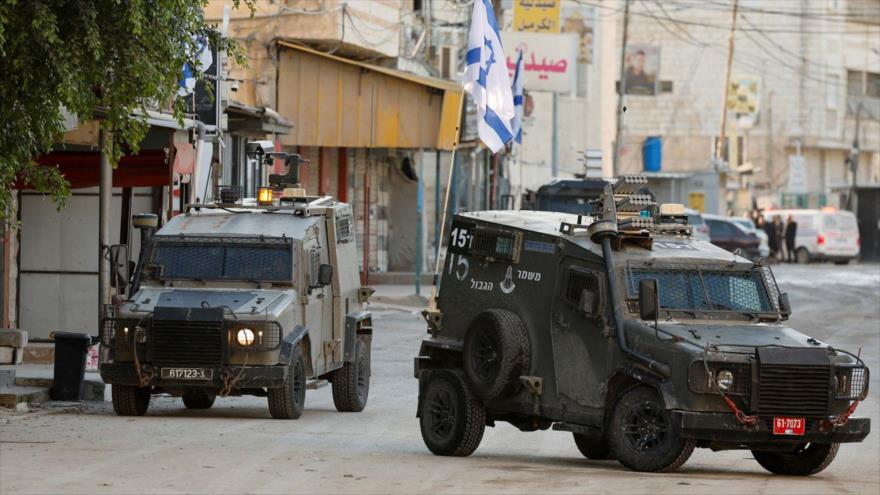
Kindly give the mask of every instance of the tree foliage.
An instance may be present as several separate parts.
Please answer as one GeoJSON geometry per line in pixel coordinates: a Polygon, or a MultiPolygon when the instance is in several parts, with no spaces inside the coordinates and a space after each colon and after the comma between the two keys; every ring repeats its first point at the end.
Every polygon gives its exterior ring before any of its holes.
{"type": "MultiPolygon", "coordinates": [[[[213,46],[227,50],[241,62],[242,54],[216,28],[205,23],[202,12],[207,0],[0,0],[0,172],[0,220],[8,214],[16,181],[26,182],[30,187],[51,196],[60,209],[69,195],[69,185],[55,167],[36,165],[35,159],[51,150],[64,133],[62,109],[66,109],[83,122],[98,118],[104,131],[112,131],[104,149],[115,165],[124,152],[136,152],[148,128],[145,122],[147,108],[157,102],[173,102],[174,116],[182,121],[184,107],[176,92],[184,63],[194,58],[200,39],[207,39],[213,46]]],[[[252,10],[254,1],[243,0],[252,10]]]]}

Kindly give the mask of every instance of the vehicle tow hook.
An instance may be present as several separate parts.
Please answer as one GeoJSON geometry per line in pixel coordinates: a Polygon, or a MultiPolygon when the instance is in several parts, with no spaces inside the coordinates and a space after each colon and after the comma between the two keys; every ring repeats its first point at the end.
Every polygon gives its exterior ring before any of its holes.
{"type": "Polygon", "coordinates": [[[543,393],[543,378],[534,376],[520,376],[520,379],[528,392],[532,395],[533,401],[533,414],[536,416],[540,416],[540,397],[543,393]]]}

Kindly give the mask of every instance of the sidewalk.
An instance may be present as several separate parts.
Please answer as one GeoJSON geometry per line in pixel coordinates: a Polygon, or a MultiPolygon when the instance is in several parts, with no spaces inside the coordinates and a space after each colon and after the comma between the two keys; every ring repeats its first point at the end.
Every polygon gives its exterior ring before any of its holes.
{"type": "Polygon", "coordinates": [[[375,292],[369,299],[370,304],[376,306],[403,306],[411,308],[422,308],[426,307],[431,294],[432,287],[424,284],[421,288],[421,295],[415,295],[415,285],[404,285],[384,284],[374,286],[375,292]]]}

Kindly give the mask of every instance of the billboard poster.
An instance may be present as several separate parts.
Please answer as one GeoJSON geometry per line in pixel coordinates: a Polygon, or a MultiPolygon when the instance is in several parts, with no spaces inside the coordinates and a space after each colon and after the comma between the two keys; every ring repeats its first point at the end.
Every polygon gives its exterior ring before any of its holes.
{"type": "Polygon", "coordinates": [[[593,59],[595,24],[595,8],[586,5],[570,4],[565,4],[561,9],[561,32],[566,33],[574,33],[579,37],[577,63],[592,64],[593,59]]]}
{"type": "Polygon", "coordinates": [[[513,0],[514,12],[513,29],[517,31],[545,33],[560,33],[560,4],[561,0],[513,0]]]}
{"type": "Polygon", "coordinates": [[[573,33],[555,34],[503,31],[502,38],[509,72],[512,77],[516,64],[517,50],[524,49],[523,64],[523,83],[526,90],[570,93],[574,91],[576,82],[578,37],[573,33]]]}
{"type": "Polygon", "coordinates": [[[656,46],[633,44],[626,47],[625,59],[624,63],[626,76],[625,83],[625,94],[636,95],[656,95],[659,91],[659,78],[660,48],[656,46]]]}

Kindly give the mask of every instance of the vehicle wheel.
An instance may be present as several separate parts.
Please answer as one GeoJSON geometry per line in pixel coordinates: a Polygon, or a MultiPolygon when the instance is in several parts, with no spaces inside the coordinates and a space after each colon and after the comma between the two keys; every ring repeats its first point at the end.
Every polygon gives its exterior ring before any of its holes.
{"type": "Polygon", "coordinates": [[[808,443],[800,445],[791,452],[772,452],[752,451],[753,456],[758,463],[767,470],[776,474],[806,476],[815,474],[827,468],[838,454],[839,444],[818,444],[808,443]]]}
{"type": "Polygon", "coordinates": [[[796,262],[800,264],[806,264],[811,262],[811,256],[809,252],[806,248],[802,247],[796,250],[795,254],[796,262]]]}
{"type": "Polygon", "coordinates": [[[609,438],[611,449],[621,464],[635,471],[656,472],[672,472],[681,467],[691,455],[695,446],[694,441],[681,438],[675,430],[670,414],[656,390],[645,386],[639,386],[631,389],[622,396],[615,406],[609,432],[609,438]]]}
{"type": "Polygon", "coordinates": [[[298,419],[302,414],[304,407],[305,393],[306,389],[305,362],[303,354],[299,345],[295,345],[288,373],[283,386],[268,389],[268,403],[271,416],[276,419],[298,419]]]}
{"type": "Polygon", "coordinates": [[[834,261],[834,264],[837,265],[847,265],[851,262],[850,261],[849,259],[845,259],[843,260],[838,260],[834,261]]]}
{"type": "Polygon", "coordinates": [[[480,444],[486,426],[486,413],[484,405],[472,395],[460,371],[441,370],[432,373],[421,396],[420,413],[420,427],[423,439],[429,450],[436,455],[449,456],[468,456],[474,452],[480,444]]]}
{"type": "Polygon", "coordinates": [[[364,340],[358,338],[355,345],[355,361],[347,363],[340,369],[334,372],[332,379],[332,392],[334,404],[337,410],[341,412],[362,412],[367,402],[370,384],[371,364],[369,349],[364,340]]]}
{"type": "Polygon", "coordinates": [[[150,387],[141,387],[130,385],[112,384],[112,402],[115,413],[120,416],[141,416],[145,414],[148,408],[151,396],[151,391],[150,387]]]}
{"type": "Polygon", "coordinates": [[[216,395],[213,393],[207,391],[189,390],[182,395],[183,403],[187,409],[210,409],[215,401],[216,395]]]}
{"type": "Polygon", "coordinates": [[[506,310],[489,310],[477,316],[466,334],[463,345],[463,363],[464,371],[472,390],[477,397],[488,400],[512,395],[521,388],[520,376],[528,374],[530,363],[530,349],[529,338],[525,326],[516,314],[506,310]]]}
{"type": "Polygon", "coordinates": [[[577,433],[573,433],[574,440],[577,448],[585,458],[593,460],[606,460],[613,459],[614,457],[609,447],[607,440],[593,436],[577,433]]]}

